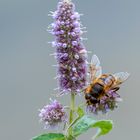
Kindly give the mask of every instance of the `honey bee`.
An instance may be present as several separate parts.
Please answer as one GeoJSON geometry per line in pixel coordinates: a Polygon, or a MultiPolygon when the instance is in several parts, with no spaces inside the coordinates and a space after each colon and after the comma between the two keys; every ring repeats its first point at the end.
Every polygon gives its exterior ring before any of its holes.
{"type": "Polygon", "coordinates": [[[85,98],[87,102],[88,105],[93,105],[100,102],[100,99],[105,96],[107,97],[108,95],[107,93],[110,91],[114,91],[114,92],[118,91],[120,87],[119,86],[128,78],[130,74],[126,72],[121,72],[113,74],[102,74],[102,69],[100,65],[100,62],[97,56],[95,55],[93,55],[91,60],[90,67],[90,83],[85,90],[85,98]]]}

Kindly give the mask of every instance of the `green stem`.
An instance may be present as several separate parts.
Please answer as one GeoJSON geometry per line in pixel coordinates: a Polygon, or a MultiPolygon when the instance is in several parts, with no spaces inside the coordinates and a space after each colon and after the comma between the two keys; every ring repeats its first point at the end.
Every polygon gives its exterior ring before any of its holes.
{"type": "MultiPolygon", "coordinates": [[[[73,93],[71,93],[71,99],[70,104],[70,108],[69,121],[69,125],[73,122],[74,118],[75,102],[75,94],[73,93]]],[[[68,140],[72,140],[71,135],[71,131],[73,130],[69,129],[68,130],[68,140]]]]}
{"type": "Polygon", "coordinates": [[[71,93],[71,98],[70,107],[70,111],[69,124],[71,124],[74,118],[74,114],[75,104],[75,94],[73,93],[71,93]]]}

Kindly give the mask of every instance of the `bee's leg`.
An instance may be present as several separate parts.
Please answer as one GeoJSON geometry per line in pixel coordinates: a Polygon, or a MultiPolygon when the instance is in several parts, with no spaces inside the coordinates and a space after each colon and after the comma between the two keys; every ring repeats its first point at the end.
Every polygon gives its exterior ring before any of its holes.
{"type": "Polygon", "coordinates": [[[114,91],[118,91],[120,88],[121,87],[116,87],[112,89],[114,91]]]}
{"type": "Polygon", "coordinates": [[[88,100],[86,101],[87,105],[91,105],[91,104],[90,100],[88,100]]]}

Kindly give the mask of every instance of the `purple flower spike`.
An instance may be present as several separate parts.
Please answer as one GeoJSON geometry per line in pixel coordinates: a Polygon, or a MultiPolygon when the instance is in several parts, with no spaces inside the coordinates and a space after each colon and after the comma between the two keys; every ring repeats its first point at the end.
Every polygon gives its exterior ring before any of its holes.
{"type": "Polygon", "coordinates": [[[50,104],[43,107],[40,111],[39,116],[41,121],[45,123],[45,127],[46,129],[51,127],[52,128],[56,127],[59,123],[63,122],[67,122],[67,116],[64,110],[64,107],[56,100],[51,100],[50,98],[51,102],[50,104]]]}
{"type": "Polygon", "coordinates": [[[75,13],[75,6],[72,2],[67,0],[62,0],[64,1],[59,2],[57,11],[54,12],[52,16],[55,20],[55,21],[51,26],[51,31],[50,31],[55,37],[56,54],[56,58],[58,63],[58,69],[59,85],[60,91],[64,92],[65,93],[78,92],[84,88],[86,84],[86,73],[87,75],[86,68],[87,68],[86,64],[87,56],[87,52],[81,41],[82,40],[81,35],[83,33],[81,29],[80,16],[76,11],[75,13]]]}
{"type": "Polygon", "coordinates": [[[101,112],[106,113],[110,110],[115,110],[113,109],[117,108],[117,103],[123,100],[121,99],[119,94],[112,90],[110,90],[107,94],[106,92],[106,96],[105,94],[100,100],[99,99],[97,103],[93,104],[87,106],[87,110],[90,112],[97,114],[99,113],[97,112],[101,112]]]}

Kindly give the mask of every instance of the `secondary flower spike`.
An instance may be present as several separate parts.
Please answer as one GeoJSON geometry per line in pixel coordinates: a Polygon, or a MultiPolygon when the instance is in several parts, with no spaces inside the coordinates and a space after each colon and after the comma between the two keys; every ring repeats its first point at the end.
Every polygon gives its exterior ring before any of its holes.
{"type": "Polygon", "coordinates": [[[59,82],[59,87],[61,92],[64,93],[69,93],[73,92],[77,93],[78,92],[84,88],[86,84],[86,73],[87,75],[86,68],[87,68],[86,64],[87,56],[87,52],[85,48],[82,43],[82,39],[81,35],[85,32],[81,30],[85,28],[83,28],[81,23],[80,22],[80,14],[76,12],[75,11],[75,6],[71,1],[67,0],[62,1],[58,3],[57,11],[53,12],[52,13],[52,17],[54,18],[55,22],[51,24],[51,28],[50,32],[55,36],[55,41],[51,44],[56,47],[56,53],[55,55],[57,60],[58,66],[58,70],[57,75],[59,82]]]}
{"type": "Polygon", "coordinates": [[[56,100],[51,100],[51,103],[50,104],[43,107],[40,111],[39,116],[42,122],[43,121],[45,124],[45,128],[50,128],[50,127],[52,128],[57,126],[58,124],[62,122],[66,122],[67,120],[67,116],[64,110],[64,107],[56,100]]]}

